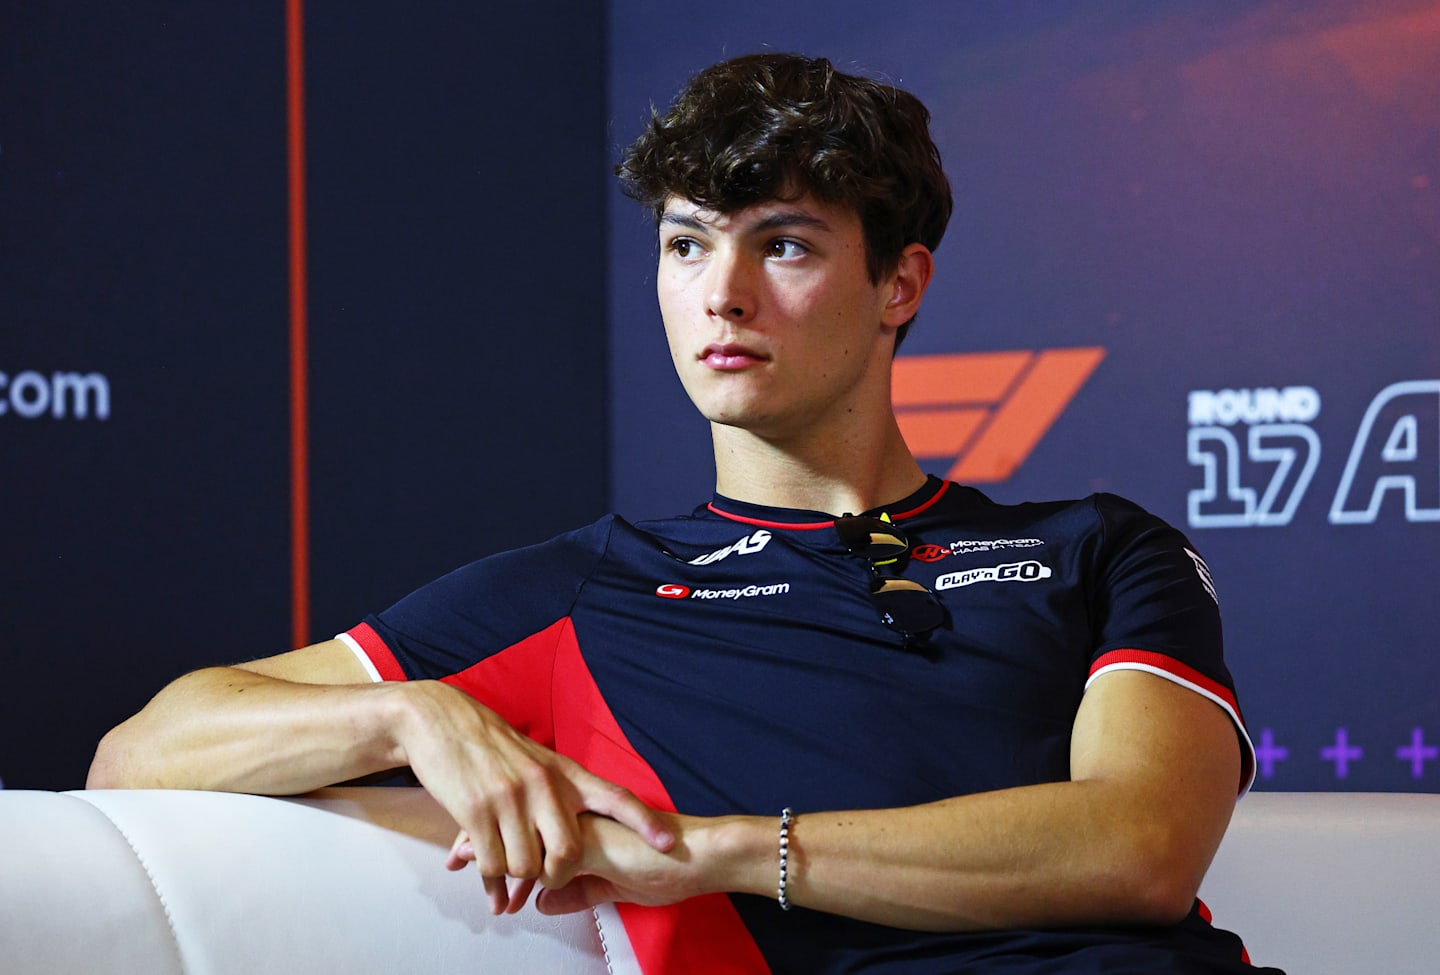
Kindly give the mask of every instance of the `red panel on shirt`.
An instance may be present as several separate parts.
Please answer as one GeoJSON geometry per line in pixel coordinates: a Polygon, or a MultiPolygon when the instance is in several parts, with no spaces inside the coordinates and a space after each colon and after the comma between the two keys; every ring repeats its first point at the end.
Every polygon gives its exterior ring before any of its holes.
{"type": "MultiPolygon", "coordinates": [[[[633,748],[601,694],[581,654],[571,621],[566,618],[443,681],[469,693],[531,738],[579,762],[593,773],[628,788],[650,807],[674,813],[674,803],[655,771],[633,748]]],[[[616,905],[644,975],[769,975],[770,969],[727,895],[717,893],[658,908],[627,904],[616,905]]],[[[351,630],[384,676],[383,658],[398,670],[393,657],[370,627],[367,635],[351,630]]]]}
{"type": "Polygon", "coordinates": [[[405,681],[407,677],[389,648],[370,625],[362,622],[348,631],[347,635],[356,641],[369,658],[383,680],[390,681],[405,681]]]}

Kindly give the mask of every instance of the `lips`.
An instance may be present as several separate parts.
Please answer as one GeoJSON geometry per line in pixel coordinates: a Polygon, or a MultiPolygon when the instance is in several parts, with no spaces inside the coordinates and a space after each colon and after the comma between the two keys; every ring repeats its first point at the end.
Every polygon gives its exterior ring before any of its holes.
{"type": "Polygon", "coordinates": [[[716,344],[708,345],[698,358],[710,368],[722,371],[731,371],[745,368],[765,361],[765,356],[754,349],[735,343],[716,344]]]}

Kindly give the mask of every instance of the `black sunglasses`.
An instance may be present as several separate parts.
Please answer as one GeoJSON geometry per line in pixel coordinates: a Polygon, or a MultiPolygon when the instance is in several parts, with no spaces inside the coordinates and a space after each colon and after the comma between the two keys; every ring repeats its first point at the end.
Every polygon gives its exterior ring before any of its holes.
{"type": "Polygon", "coordinates": [[[909,552],[911,545],[906,535],[886,517],[846,515],[834,521],[840,539],[852,554],[870,561],[872,573],[870,591],[872,599],[886,624],[900,632],[908,646],[921,640],[945,621],[946,611],[930,589],[916,581],[882,573],[880,567],[894,565],[909,552]]]}

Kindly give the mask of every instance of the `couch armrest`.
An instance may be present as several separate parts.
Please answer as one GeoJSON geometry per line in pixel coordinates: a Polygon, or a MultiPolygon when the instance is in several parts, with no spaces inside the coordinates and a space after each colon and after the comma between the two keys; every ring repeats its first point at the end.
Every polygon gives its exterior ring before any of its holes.
{"type": "Polygon", "coordinates": [[[1440,964],[1440,795],[1341,793],[1254,793],[1242,800],[1200,893],[1218,925],[1242,934],[1255,964],[1279,966],[1294,975],[1354,975],[1372,972],[1390,975],[1434,975],[1440,964]]]}
{"type": "MultiPolygon", "coordinates": [[[[422,789],[330,788],[299,800],[177,791],[0,792],[0,952],[7,975],[60,975],[107,971],[170,975],[241,975],[278,970],[344,974],[424,971],[429,975],[634,973],[634,959],[618,925],[606,924],[609,958],[590,913],[547,919],[529,909],[512,917],[492,918],[474,873],[447,873],[442,863],[456,826],[422,789]]],[[[1440,796],[1259,792],[1243,800],[1201,891],[1219,925],[1242,933],[1257,964],[1281,966],[1293,975],[1348,975],[1371,971],[1397,975],[1432,975],[1440,954],[1440,796]]]]}
{"type": "Polygon", "coordinates": [[[606,973],[608,963],[591,913],[549,919],[531,910],[494,919],[474,873],[447,873],[442,864],[457,827],[422,789],[330,789],[299,800],[199,792],[131,790],[62,793],[0,791],[0,922],[7,975],[101,971],[246,975],[268,971],[359,973],[606,973]]]}

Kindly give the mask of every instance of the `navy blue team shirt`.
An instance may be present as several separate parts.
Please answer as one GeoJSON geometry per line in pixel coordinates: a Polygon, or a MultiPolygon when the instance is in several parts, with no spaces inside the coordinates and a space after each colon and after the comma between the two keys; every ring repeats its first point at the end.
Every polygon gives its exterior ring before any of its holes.
{"type": "MultiPolygon", "coordinates": [[[[1181,533],[1127,501],[1104,493],[1076,501],[1001,506],[973,489],[931,477],[913,496],[883,509],[908,535],[914,548],[893,571],[931,587],[949,619],[916,647],[884,622],[868,592],[873,567],[839,541],[832,514],[751,505],[720,496],[688,516],[632,524],[614,515],[542,544],[481,559],[430,584],[342,635],[381,680],[440,679],[468,692],[532,737],[631,790],[652,807],[702,816],[899,807],[977,792],[1068,779],[1070,732],[1086,685],[1111,670],[1139,668],[1207,696],[1233,718],[1245,755],[1240,793],[1253,777],[1254,757],[1223,658],[1219,611],[1208,570],[1181,533]]],[[[935,934],[906,931],[798,908],[783,913],[773,899],[715,894],[663,908],[617,907],[645,975],[665,973],[1026,973],[1251,973],[1238,938],[1211,926],[1202,903],[1178,926],[935,934]]]]}

